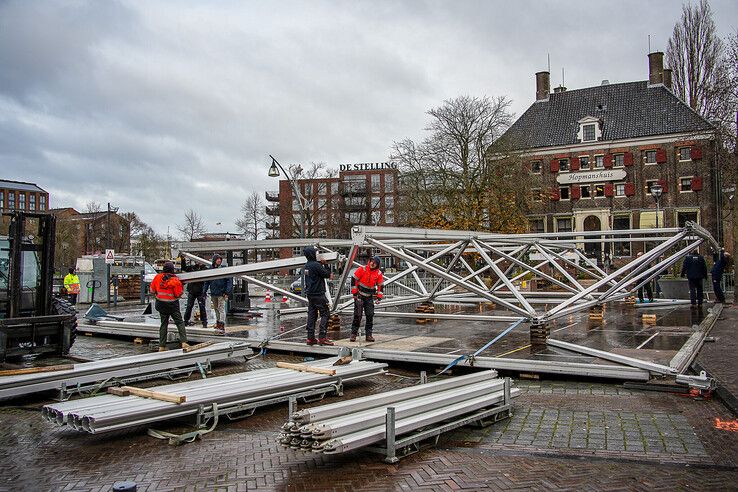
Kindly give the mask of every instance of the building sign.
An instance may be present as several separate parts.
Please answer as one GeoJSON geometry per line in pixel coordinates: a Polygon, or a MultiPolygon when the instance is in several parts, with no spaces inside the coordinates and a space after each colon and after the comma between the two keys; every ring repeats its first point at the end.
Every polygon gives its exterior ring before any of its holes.
{"type": "Polygon", "coordinates": [[[344,164],[340,164],[340,171],[366,171],[373,170],[394,169],[398,169],[398,164],[391,162],[384,162],[382,163],[366,163],[344,164]]]}
{"type": "Polygon", "coordinates": [[[556,179],[559,184],[572,184],[622,180],[626,178],[626,171],[623,169],[607,169],[605,170],[567,173],[559,174],[556,179]]]}

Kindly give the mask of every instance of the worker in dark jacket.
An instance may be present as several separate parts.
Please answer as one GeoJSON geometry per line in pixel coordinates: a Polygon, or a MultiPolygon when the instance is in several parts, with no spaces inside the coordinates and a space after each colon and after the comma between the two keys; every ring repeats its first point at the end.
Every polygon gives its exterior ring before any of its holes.
{"type": "Polygon", "coordinates": [[[697,305],[701,306],[703,301],[703,280],[707,278],[707,266],[704,257],[699,254],[698,250],[694,250],[691,254],[685,257],[681,272],[681,277],[687,277],[689,284],[691,305],[697,305]]]}
{"type": "MultiPolygon", "coordinates": [[[[233,281],[232,277],[226,277],[205,282],[203,289],[205,294],[210,293],[212,306],[215,311],[216,317],[216,321],[215,328],[220,334],[224,334],[225,324],[225,304],[233,290],[233,281]]],[[[222,258],[219,254],[215,254],[212,259],[211,269],[222,268],[222,258]]]]}
{"type": "Polygon", "coordinates": [[[313,345],[317,344],[324,345],[335,345],[332,341],[327,338],[327,326],[330,313],[326,296],[326,280],[332,276],[330,270],[326,265],[326,261],[322,259],[318,262],[316,248],[309,246],[304,248],[303,253],[307,260],[303,270],[305,287],[304,294],[308,300],[307,335],[307,345],[313,345]],[[318,339],[315,338],[315,325],[319,314],[320,320],[318,339]]]}
{"type": "Polygon", "coordinates": [[[150,285],[150,292],[156,297],[155,308],[160,314],[159,351],[167,351],[166,347],[168,328],[168,324],[170,316],[175,323],[178,329],[180,342],[183,349],[188,347],[185,325],[180,312],[179,299],[183,292],[183,287],[181,282],[178,277],[174,274],[174,264],[171,262],[165,262],[162,273],[157,274],[150,285]]]}
{"type": "MultiPolygon", "coordinates": [[[[200,315],[200,320],[203,327],[207,327],[207,318],[206,299],[207,295],[204,290],[204,282],[191,282],[186,285],[187,295],[187,300],[184,318],[186,326],[191,326],[195,324],[190,321],[195,302],[198,303],[200,315]]],[[[200,271],[205,269],[205,267],[201,265],[195,265],[191,271],[200,271]]]]}
{"type": "Polygon", "coordinates": [[[383,297],[382,286],[384,281],[382,273],[380,269],[380,256],[374,256],[369,261],[367,265],[357,268],[352,277],[352,293],[354,300],[354,311],[350,341],[355,342],[358,335],[359,327],[361,322],[362,314],[366,314],[365,335],[365,341],[374,343],[373,330],[374,302],[379,303],[383,297]]]}
{"type": "Polygon", "coordinates": [[[724,251],[723,247],[719,253],[715,253],[715,262],[710,272],[712,277],[713,289],[716,298],[716,302],[721,304],[725,303],[725,297],[721,283],[724,272],[730,260],[730,255],[724,251]]]}

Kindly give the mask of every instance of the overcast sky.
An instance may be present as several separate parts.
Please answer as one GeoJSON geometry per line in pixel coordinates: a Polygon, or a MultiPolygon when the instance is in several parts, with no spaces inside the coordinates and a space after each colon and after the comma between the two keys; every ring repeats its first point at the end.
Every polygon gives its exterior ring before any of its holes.
{"type": "MultiPolygon", "coordinates": [[[[73,206],[81,211],[90,200],[134,211],[161,233],[181,222],[186,209],[191,208],[203,216],[209,231],[237,231],[234,223],[244,197],[254,191],[277,190],[277,179],[266,177],[271,153],[283,164],[323,162],[336,169],[340,163],[385,161],[393,140],[422,138],[428,110],[458,95],[510,97],[517,116],[535,99],[534,73],[545,69],[547,53],[551,56],[552,87],[561,83],[561,67],[565,68],[565,84],[570,90],[599,84],[605,78],[612,83],[647,79],[648,34],[653,50],[663,50],[682,9],[680,1],[354,1],[235,1],[231,2],[81,1],[0,1],[0,178],[35,182],[50,192],[53,207],[73,206]]],[[[738,1],[712,0],[715,20],[722,37],[738,29],[738,1]]]]}

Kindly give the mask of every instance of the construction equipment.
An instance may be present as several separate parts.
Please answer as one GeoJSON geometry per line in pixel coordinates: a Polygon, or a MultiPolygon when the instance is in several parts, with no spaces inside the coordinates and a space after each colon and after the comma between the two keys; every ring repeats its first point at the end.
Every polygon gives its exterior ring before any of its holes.
{"type": "Polygon", "coordinates": [[[58,355],[67,354],[76,337],[76,310],[66,300],[52,297],[54,266],[55,234],[56,219],[53,215],[17,211],[0,215],[0,362],[11,356],[51,352],[58,355]]]}

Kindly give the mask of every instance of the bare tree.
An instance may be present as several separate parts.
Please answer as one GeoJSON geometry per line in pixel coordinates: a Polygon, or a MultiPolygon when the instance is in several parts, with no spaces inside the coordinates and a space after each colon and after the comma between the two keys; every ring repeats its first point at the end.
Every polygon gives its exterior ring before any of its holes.
{"type": "Polygon", "coordinates": [[[300,231],[302,216],[304,214],[305,237],[317,237],[324,231],[328,232],[332,225],[331,214],[328,208],[330,191],[327,182],[316,183],[314,180],[336,177],[337,171],[328,168],[324,162],[311,162],[307,170],[297,165],[291,165],[289,169],[291,174],[298,183],[303,200],[302,204],[298,204],[299,197],[293,197],[292,215],[293,221],[292,230],[300,231]]]}
{"type": "Polygon", "coordinates": [[[730,94],[729,72],[731,66],[736,64],[735,58],[728,60],[723,43],[717,34],[709,2],[702,0],[697,5],[687,4],[683,5],[681,19],[674,27],[672,35],[668,42],[666,57],[669,65],[673,72],[673,91],[692,108],[710,121],[724,121],[729,111],[728,103],[730,94]]]}
{"type": "Polygon", "coordinates": [[[176,226],[177,230],[181,233],[184,239],[190,241],[202,235],[205,231],[205,226],[202,219],[193,209],[189,209],[185,214],[185,218],[184,223],[176,226]]]}
{"type": "Polygon", "coordinates": [[[254,192],[247,197],[241,207],[242,216],[236,220],[236,226],[246,235],[248,239],[257,240],[261,238],[265,235],[265,221],[266,217],[264,201],[259,193],[254,192]]]}
{"type": "Polygon", "coordinates": [[[101,203],[93,201],[88,201],[85,206],[86,213],[98,213],[102,211],[101,203]]]}
{"type": "Polygon", "coordinates": [[[488,158],[491,145],[511,125],[512,117],[509,111],[510,101],[503,97],[495,98],[462,96],[444,102],[442,106],[430,110],[431,121],[426,130],[430,132],[429,137],[419,143],[409,140],[395,142],[391,158],[399,162],[402,170],[400,221],[410,225],[437,228],[504,231],[509,232],[524,230],[527,224],[525,217],[529,178],[518,159],[500,149],[495,150],[494,158],[488,158]]]}

